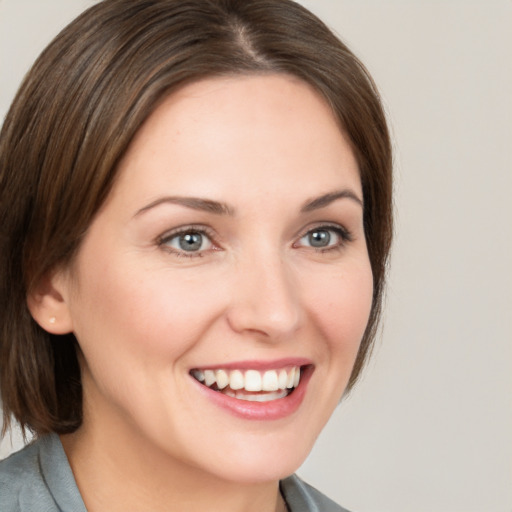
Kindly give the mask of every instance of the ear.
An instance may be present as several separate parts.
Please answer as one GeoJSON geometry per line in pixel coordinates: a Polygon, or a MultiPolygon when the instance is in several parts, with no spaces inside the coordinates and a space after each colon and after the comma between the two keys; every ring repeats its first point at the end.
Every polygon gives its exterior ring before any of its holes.
{"type": "Polygon", "coordinates": [[[27,296],[27,302],[28,308],[34,320],[46,331],[52,334],[60,335],[69,333],[73,331],[73,325],[71,315],[67,298],[69,297],[69,281],[64,271],[56,271],[41,279],[39,283],[27,296]]]}

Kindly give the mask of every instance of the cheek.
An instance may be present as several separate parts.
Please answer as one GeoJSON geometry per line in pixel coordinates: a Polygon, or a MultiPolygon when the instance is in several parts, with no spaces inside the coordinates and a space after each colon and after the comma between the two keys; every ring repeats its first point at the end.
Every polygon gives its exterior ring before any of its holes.
{"type": "Polygon", "coordinates": [[[207,327],[216,317],[217,300],[215,294],[196,280],[178,279],[174,272],[157,270],[143,272],[135,265],[119,265],[112,263],[80,277],[81,286],[73,307],[75,332],[86,357],[107,358],[110,354],[118,361],[129,358],[145,361],[154,360],[164,363],[163,355],[169,363],[169,356],[177,358],[193,346],[207,327]]]}
{"type": "Polygon", "coordinates": [[[342,353],[349,363],[354,361],[363,335],[367,325],[372,304],[373,290],[373,281],[370,263],[363,260],[347,266],[339,271],[324,276],[322,280],[310,283],[307,289],[315,289],[316,293],[309,293],[308,303],[316,319],[316,325],[322,332],[323,337],[329,345],[331,352],[342,353]]]}

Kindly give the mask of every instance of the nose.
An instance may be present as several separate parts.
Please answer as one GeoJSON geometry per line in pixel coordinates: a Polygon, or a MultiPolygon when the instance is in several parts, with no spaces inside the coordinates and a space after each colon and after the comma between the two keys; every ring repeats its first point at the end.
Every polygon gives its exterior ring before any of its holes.
{"type": "Polygon", "coordinates": [[[231,298],[229,308],[227,313],[228,321],[232,329],[239,333],[256,333],[269,341],[277,341],[290,337],[299,329],[303,315],[300,301],[298,283],[294,277],[293,272],[279,256],[260,255],[249,259],[244,265],[239,265],[233,277],[231,298]]]}

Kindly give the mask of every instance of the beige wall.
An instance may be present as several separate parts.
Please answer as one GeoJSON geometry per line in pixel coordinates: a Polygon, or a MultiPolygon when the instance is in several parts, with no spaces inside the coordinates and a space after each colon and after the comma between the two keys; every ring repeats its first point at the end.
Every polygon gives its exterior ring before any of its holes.
{"type": "MultiPolygon", "coordinates": [[[[300,474],[348,508],[360,512],[510,512],[512,508],[512,199],[512,1],[420,0],[303,0],[304,4],[321,16],[363,58],[382,90],[396,141],[396,189],[397,233],[384,331],[370,368],[361,384],[336,413],[300,474]]],[[[80,0],[0,0],[0,118],[4,114],[20,79],[39,50],[62,25],[92,1],[80,0]]],[[[3,454],[11,448],[3,442],[3,454]]]]}

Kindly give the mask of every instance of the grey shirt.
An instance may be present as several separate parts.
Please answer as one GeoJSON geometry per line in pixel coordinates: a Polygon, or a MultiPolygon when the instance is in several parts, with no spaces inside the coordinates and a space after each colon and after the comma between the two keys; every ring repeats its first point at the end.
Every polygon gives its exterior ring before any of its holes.
{"type": "MultiPolygon", "coordinates": [[[[58,435],[52,434],[40,438],[20,451],[0,462],[0,512],[87,512],[73,476],[73,475],[58,435]]],[[[290,512],[348,512],[294,475],[280,482],[282,492],[290,512]]]]}

